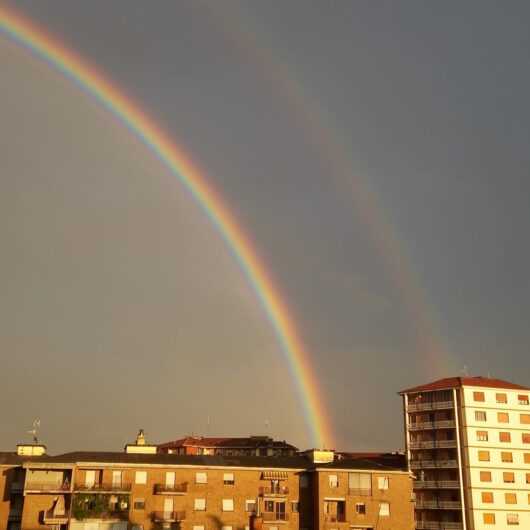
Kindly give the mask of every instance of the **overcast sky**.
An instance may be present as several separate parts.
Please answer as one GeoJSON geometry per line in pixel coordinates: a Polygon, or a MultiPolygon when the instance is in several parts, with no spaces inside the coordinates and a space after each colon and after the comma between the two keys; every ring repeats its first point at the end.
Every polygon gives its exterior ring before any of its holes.
{"type": "MultiPolygon", "coordinates": [[[[159,1],[18,0],[10,4],[91,63],[132,98],[180,144],[206,174],[253,241],[297,322],[324,399],[337,450],[393,450],[403,447],[400,389],[468,371],[470,375],[489,375],[530,386],[530,246],[530,110],[529,2],[461,2],[159,1]]],[[[142,426],[151,442],[165,442],[191,433],[216,436],[267,434],[305,448],[313,445],[295,389],[274,333],[236,261],[204,214],[154,156],[98,105],[49,67],[0,34],[0,348],[1,450],[10,450],[26,439],[34,418],[41,418],[41,436],[51,453],[79,449],[120,450],[142,426]]]]}

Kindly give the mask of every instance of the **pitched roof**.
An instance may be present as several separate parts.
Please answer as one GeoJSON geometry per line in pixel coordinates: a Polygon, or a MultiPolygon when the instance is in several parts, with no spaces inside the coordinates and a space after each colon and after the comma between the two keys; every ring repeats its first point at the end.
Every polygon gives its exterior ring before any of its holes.
{"type": "Polygon", "coordinates": [[[283,448],[297,450],[297,448],[283,441],[277,441],[265,436],[254,436],[238,438],[232,437],[214,437],[188,436],[188,437],[164,443],[158,445],[158,449],[178,447],[187,447],[218,448],[228,448],[232,449],[268,447],[283,448]]]}
{"type": "Polygon", "coordinates": [[[454,377],[441,379],[433,382],[404,390],[398,393],[400,394],[417,393],[415,392],[460,388],[466,386],[475,387],[496,388],[503,389],[524,390],[528,391],[530,388],[522,386],[499,379],[480,376],[475,377],[454,377]]]}
{"type": "Polygon", "coordinates": [[[316,465],[319,469],[324,468],[346,470],[361,470],[384,471],[399,471],[403,472],[407,471],[407,466],[403,467],[384,463],[380,460],[376,460],[365,458],[345,458],[347,459],[337,460],[332,463],[320,465],[316,465]]]}

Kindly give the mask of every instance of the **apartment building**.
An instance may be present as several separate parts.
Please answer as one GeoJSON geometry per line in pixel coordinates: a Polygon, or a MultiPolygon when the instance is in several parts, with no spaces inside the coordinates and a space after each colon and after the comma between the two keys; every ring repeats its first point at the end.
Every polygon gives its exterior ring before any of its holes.
{"type": "Polygon", "coordinates": [[[332,451],[327,451],[325,461],[314,458],[323,452],[313,452],[311,456],[275,457],[156,454],[156,447],[141,443],[128,445],[125,452],[74,452],[56,456],[42,454],[38,457],[21,454],[3,454],[3,464],[12,478],[3,482],[5,500],[18,491],[24,497],[17,519],[7,520],[5,515],[13,512],[9,502],[2,506],[0,528],[11,530],[156,530],[160,529],[205,530],[240,530],[252,528],[265,530],[316,529],[410,530],[413,516],[413,507],[410,501],[412,483],[408,471],[399,471],[359,459],[334,464],[332,451]],[[359,482],[363,488],[352,488],[359,482]]]}
{"type": "Polygon", "coordinates": [[[293,456],[298,450],[296,447],[284,441],[277,441],[267,436],[233,437],[218,438],[198,436],[189,436],[187,437],[158,445],[158,452],[172,454],[211,455],[236,456],[293,456]]]}
{"type": "Polygon", "coordinates": [[[414,474],[415,510],[416,530],[474,530],[530,528],[530,389],[522,386],[497,379],[482,377],[452,377],[401,391],[403,397],[406,439],[406,450],[410,468],[414,474]]]}

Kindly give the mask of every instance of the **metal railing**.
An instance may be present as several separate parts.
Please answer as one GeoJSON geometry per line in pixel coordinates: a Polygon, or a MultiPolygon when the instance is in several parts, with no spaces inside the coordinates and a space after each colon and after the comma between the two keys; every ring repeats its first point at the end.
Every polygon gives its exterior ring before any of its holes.
{"type": "Polygon", "coordinates": [[[413,485],[414,489],[432,489],[455,488],[459,488],[459,481],[455,480],[414,480],[413,485]]]}
{"type": "Polygon", "coordinates": [[[71,484],[68,482],[59,482],[55,481],[53,482],[27,482],[25,488],[26,492],[31,491],[59,492],[70,491],[71,489],[71,484]]]}
{"type": "Polygon", "coordinates": [[[61,509],[62,513],[56,510],[51,509],[51,510],[44,511],[43,520],[44,524],[62,524],[68,521],[69,517],[67,511],[61,509]]]}
{"type": "Polygon", "coordinates": [[[169,484],[157,483],[154,488],[155,494],[178,494],[187,492],[187,483],[175,484],[169,484]]]}
{"type": "Polygon", "coordinates": [[[460,509],[461,505],[460,501],[431,500],[416,500],[415,507],[421,509],[460,509]]]}
{"type": "Polygon", "coordinates": [[[260,487],[259,492],[260,496],[265,496],[263,495],[272,496],[287,496],[289,493],[289,489],[287,486],[269,487],[260,487]]]}
{"type": "Polygon", "coordinates": [[[456,448],[456,440],[434,440],[432,441],[421,441],[409,442],[409,449],[413,450],[416,449],[421,449],[444,448],[456,448]]]}
{"type": "Polygon", "coordinates": [[[410,431],[411,430],[421,430],[436,429],[451,428],[455,426],[455,420],[443,420],[445,421],[424,422],[410,423],[408,427],[410,431]]]}
{"type": "Polygon", "coordinates": [[[407,409],[410,412],[428,410],[437,410],[442,409],[453,408],[455,402],[451,401],[435,401],[431,402],[412,404],[408,404],[407,409]]]}
{"type": "Polygon", "coordinates": [[[346,515],[344,514],[325,514],[324,517],[324,522],[346,522],[346,515]]]}
{"type": "Polygon", "coordinates": [[[129,492],[131,489],[131,483],[96,483],[92,484],[82,483],[76,483],[74,487],[74,491],[81,492],[129,492]]]}
{"type": "Polygon", "coordinates": [[[415,526],[416,530],[462,530],[464,525],[460,522],[447,522],[425,521],[416,521],[415,526]]]}
{"type": "Polygon", "coordinates": [[[156,521],[168,522],[181,521],[185,519],[185,511],[153,511],[152,514],[153,520],[156,521]]]}
{"type": "Polygon", "coordinates": [[[457,460],[414,460],[410,461],[410,465],[411,469],[426,468],[448,468],[457,467],[457,460]]]}
{"type": "Polygon", "coordinates": [[[262,512],[263,521],[288,521],[288,514],[283,512],[262,512]]]}

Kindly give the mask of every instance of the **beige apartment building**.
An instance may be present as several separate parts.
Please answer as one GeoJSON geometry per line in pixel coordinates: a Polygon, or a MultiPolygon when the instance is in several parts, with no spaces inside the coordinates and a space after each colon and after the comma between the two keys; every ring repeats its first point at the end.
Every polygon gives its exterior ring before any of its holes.
{"type": "Polygon", "coordinates": [[[455,377],[440,380],[399,392],[403,396],[406,438],[406,447],[410,468],[414,476],[416,530],[506,530],[515,528],[530,529],[530,389],[498,379],[479,377],[455,377]]]}
{"type": "Polygon", "coordinates": [[[128,445],[125,452],[74,452],[56,456],[31,456],[3,453],[4,464],[13,478],[3,481],[4,499],[11,498],[17,488],[20,493],[20,509],[15,514],[9,502],[1,504],[0,528],[10,530],[156,530],[160,529],[205,530],[243,530],[251,528],[267,530],[315,529],[410,530],[413,522],[412,483],[408,471],[385,467],[358,458],[336,463],[332,451],[314,451],[307,455],[290,457],[206,456],[164,454],[156,453],[156,446],[146,446],[142,439],[140,444],[128,445]]]}

